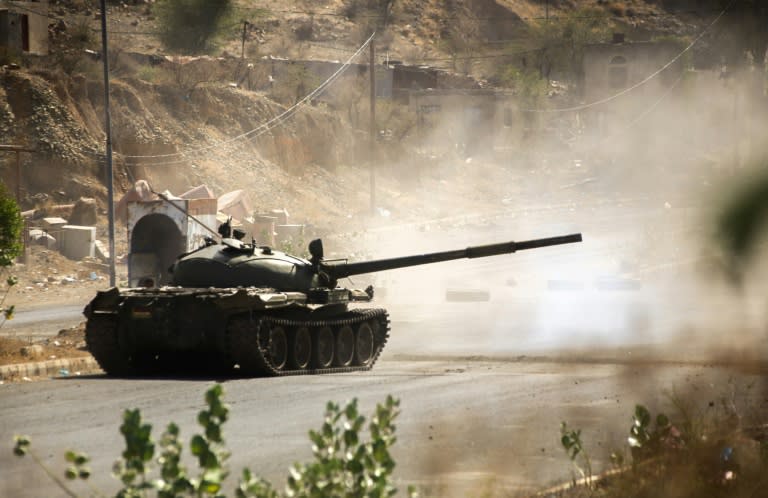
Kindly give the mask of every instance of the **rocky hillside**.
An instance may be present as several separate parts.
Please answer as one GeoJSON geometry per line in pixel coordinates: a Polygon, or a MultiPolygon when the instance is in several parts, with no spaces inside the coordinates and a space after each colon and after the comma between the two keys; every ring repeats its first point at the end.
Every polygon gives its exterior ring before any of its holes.
{"type": "MultiPolygon", "coordinates": [[[[147,179],[155,190],[179,193],[205,183],[218,195],[243,188],[254,209],[287,208],[294,222],[312,225],[318,229],[353,230],[369,222],[369,172],[364,160],[356,161],[355,154],[368,140],[328,109],[306,106],[281,126],[253,140],[236,138],[283,111],[284,107],[259,94],[220,84],[198,89],[187,99],[179,95],[177,87],[128,79],[113,81],[111,94],[116,196],[120,196],[136,179],[147,179]],[[124,155],[161,156],[150,159],[134,158],[140,165],[130,165],[124,155]],[[184,150],[183,156],[163,155],[184,150]]],[[[106,190],[103,180],[103,87],[80,76],[69,78],[40,71],[6,69],[0,73],[3,133],[0,143],[21,143],[36,150],[35,154],[23,154],[23,209],[71,202],[81,197],[95,197],[105,212],[106,190]]],[[[455,198],[481,205],[499,206],[510,180],[496,177],[502,173],[487,165],[465,170],[456,168],[455,157],[434,169],[425,169],[423,178],[403,173],[422,159],[400,157],[401,162],[382,163],[377,170],[378,205],[384,213],[406,218],[458,215],[455,198]]],[[[13,162],[5,160],[4,181],[13,186],[13,162]]],[[[100,238],[106,239],[106,216],[100,219],[100,238]]],[[[118,225],[118,240],[125,235],[118,225]]]]}
{"type": "MultiPolygon", "coordinates": [[[[526,26],[544,16],[555,16],[586,5],[604,9],[620,27],[642,31],[664,6],[660,1],[482,0],[368,2],[359,0],[237,2],[237,13],[248,24],[238,24],[220,48],[220,58],[193,62],[177,59],[156,64],[161,54],[151,1],[110,3],[108,14],[111,37],[111,113],[117,196],[141,178],[148,179],[155,189],[181,192],[200,184],[207,184],[218,194],[242,187],[256,208],[286,207],[303,222],[346,224],[369,209],[366,88],[348,89],[356,104],[337,107],[326,104],[304,106],[264,134],[259,127],[287,110],[297,97],[235,84],[249,63],[265,55],[328,59],[347,57],[372,26],[371,19],[386,19],[376,45],[379,54],[417,64],[432,61],[434,66],[455,66],[455,53],[490,54],[504,43],[524,37],[526,26]],[[389,9],[375,10],[385,3],[389,9]]],[[[89,55],[100,50],[98,4],[90,0],[51,1],[51,56],[34,58],[0,69],[0,143],[24,145],[37,151],[23,156],[23,209],[46,203],[68,203],[82,196],[95,197],[105,207],[106,192],[103,170],[104,131],[104,100],[100,62],[89,55]]],[[[470,169],[457,167],[465,158],[452,155],[449,144],[439,161],[421,155],[411,133],[414,116],[385,103],[378,110],[379,127],[386,130],[388,119],[403,132],[381,147],[376,175],[380,206],[388,212],[436,216],[455,212],[454,198],[492,204],[509,195],[514,174],[477,163],[470,169]]],[[[653,29],[683,33],[695,31],[698,23],[663,15],[653,29]]],[[[3,181],[13,186],[14,159],[9,155],[0,157],[3,181]]],[[[466,68],[482,81],[486,64],[466,68]]]]}

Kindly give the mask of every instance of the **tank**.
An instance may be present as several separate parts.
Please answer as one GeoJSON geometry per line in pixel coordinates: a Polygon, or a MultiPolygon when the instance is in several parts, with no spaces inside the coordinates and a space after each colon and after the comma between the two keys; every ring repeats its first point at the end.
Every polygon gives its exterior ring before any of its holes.
{"type": "Polygon", "coordinates": [[[159,287],[150,281],[142,282],[142,287],[101,290],[86,307],[86,342],[89,350],[106,373],[115,376],[134,376],[178,371],[193,373],[213,372],[247,376],[269,376],[334,373],[367,370],[373,366],[386,344],[391,329],[388,314],[384,308],[368,307],[374,296],[373,288],[350,289],[337,285],[340,279],[351,276],[466,258],[488,257],[517,251],[582,241],[581,233],[517,242],[507,242],[425,254],[359,262],[324,259],[322,242],[319,238],[309,244],[310,260],[293,256],[266,246],[242,242],[242,235],[225,228],[220,242],[208,237],[202,247],[178,257],[170,269],[172,284],[159,287]]]}

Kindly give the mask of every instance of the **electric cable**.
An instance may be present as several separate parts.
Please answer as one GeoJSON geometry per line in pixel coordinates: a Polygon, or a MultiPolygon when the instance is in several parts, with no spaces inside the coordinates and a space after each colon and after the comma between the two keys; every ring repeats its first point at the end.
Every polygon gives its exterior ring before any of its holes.
{"type": "Polygon", "coordinates": [[[611,96],[586,104],[563,108],[547,109],[522,109],[521,112],[534,113],[551,113],[570,112],[583,110],[610,102],[637,89],[651,80],[680,59],[686,53],[702,38],[711,27],[715,25],[730,8],[735,4],[737,0],[731,0],[730,4],[723,9],[720,13],[687,47],[660,68],[639,82],[611,96]]]}
{"type": "MultiPolygon", "coordinates": [[[[369,44],[375,35],[375,31],[343,65],[328,78],[316,88],[292,106],[273,118],[253,129],[236,136],[229,139],[205,146],[174,153],[153,155],[123,155],[122,158],[127,160],[136,159],[161,159],[188,155],[206,151],[247,139],[251,140],[269,131],[289,118],[302,106],[324,92],[333,83],[347,70],[351,63],[369,44]]],[[[156,163],[142,164],[145,166],[154,166],[166,164],[176,164],[183,161],[174,161],[170,163],[156,163]]]]}

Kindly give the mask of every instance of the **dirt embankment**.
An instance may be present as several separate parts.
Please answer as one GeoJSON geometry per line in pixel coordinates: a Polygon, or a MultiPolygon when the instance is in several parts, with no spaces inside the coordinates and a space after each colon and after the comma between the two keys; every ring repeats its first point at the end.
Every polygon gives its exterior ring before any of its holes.
{"type": "MultiPolygon", "coordinates": [[[[235,187],[257,188],[259,198],[269,192],[262,186],[277,183],[285,186],[294,174],[314,166],[330,168],[337,164],[348,164],[349,137],[355,135],[330,113],[312,108],[303,108],[288,122],[268,133],[254,132],[266,121],[284,111],[282,107],[259,94],[217,84],[185,93],[182,88],[148,83],[140,80],[118,80],[111,83],[111,118],[117,192],[125,191],[135,179],[146,178],[158,189],[177,191],[206,182],[219,194],[235,187]],[[230,168],[235,161],[249,168],[236,173],[251,173],[233,175],[230,168]]],[[[103,124],[104,118],[103,87],[82,77],[57,79],[62,75],[7,69],[1,73],[0,109],[4,110],[2,142],[24,145],[37,151],[24,159],[22,186],[24,208],[30,208],[36,194],[53,195],[56,202],[68,202],[85,195],[105,200],[106,189],[101,178],[104,145],[103,124]]],[[[10,165],[5,161],[4,176],[10,177],[10,165]]],[[[277,197],[281,189],[279,185],[270,197],[277,197]]]]}

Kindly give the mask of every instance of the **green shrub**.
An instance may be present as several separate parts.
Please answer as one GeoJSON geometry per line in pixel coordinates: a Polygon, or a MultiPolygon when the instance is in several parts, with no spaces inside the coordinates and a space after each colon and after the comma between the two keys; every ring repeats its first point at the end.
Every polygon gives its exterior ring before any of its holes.
{"type": "MultiPolygon", "coordinates": [[[[370,440],[362,441],[360,434],[367,420],[359,413],[356,398],[342,408],[334,403],[327,403],[323,426],[317,431],[309,431],[315,460],[306,464],[296,464],[291,468],[283,496],[270,483],[258,477],[248,468],[243,469],[233,496],[237,498],[277,498],[282,496],[314,498],[328,497],[343,498],[381,498],[395,495],[397,491],[391,481],[395,463],[388,450],[396,442],[394,421],[398,415],[399,401],[388,395],[384,404],[378,404],[369,425],[370,440]]],[[[183,449],[178,426],[171,421],[157,444],[151,437],[151,425],[143,423],[139,409],[125,411],[120,429],[125,441],[125,449],[113,468],[123,487],[114,495],[118,498],[145,498],[154,489],[158,498],[197,497],[225,497],[222,487],[229,474],[227,463],[230,454],[226,449],[222,428],[229,415],[229,407],[222,402],[223,389],[218,383],[205,393],[206,408],[199,412],[197,420],[204,432],[192,436],[189,444],[190,452],[197,458],[198,472],[194,477],[180,461],[183,449]],[[159,477],[152,478],[154,464],[159,465],[159,477]]],[[[50,471],[32,451],[29,437],[16,436],[14,453],[21,457],[28,455],[70,496],[75,496],[63,481],[50,471]]],[[[66,459],[69,464],[65,472],[66,479],[89,479],[88,455],[67,451],[66,459]]],[[[409,488],[409,496],[415,496],[415,492],[409,488]]]]}
{"type": "Polygon", "coordinates": [[[141,65],[137,72],[137,76],[140,80],[148,82],[157,82],[158,78],[158,68],[148,65],[141,65]]]}
{"type": "Polygon", "coordinates": [[[575,465],[578,454],[584,458],[585,468],[576,467],[585,478],[586,487],[574,486],[569,492],[558,495],[564,497],[591,496],[631,498],[660,497],[697,498],[701,496],[731,498],[765,496],[768,491],[768,478],[765,474],[768,454],[763,427],[751,428],[733,428],[732,423],[732,408],[726,406],[726,414],[711,413],[696,422],[681,403],[676,403],[680,413],[680,422],[674,422],[663,413],[654,417],[644,405],[636,405],[627,441],[632,459],[630,466],[624,465],[624,451],[615,451],[610,455],[615,471],[596,478],[591,475],[591,467],[582,442],[580,430],[569,430],[565,423],[561,423],[561,443],[575,465]]]}
{"type": "Polygon", "coordinates": [[[23,228],[23,222],[19,207],[14,199],[9,194],[4,185],[0,182],[0,276],[5,277],[5,286],[0,293],[0,312],[6,320],[12,318],[15,306],[6,306],[5,301],[11,287],[17,283],[16,278],[8,274],[8,269],[13,265],[15,260],[22,251],[21,237],[23,228]]]}
{"type": "Polygon", "coordinates": [[[160,30],[159,39],[167,49],[185,54],[198,54],[211,52],[216,46],[216,42],[224,33],[224,29],[233,22],[232,15],[233,11],[231,0],[162,0],[157,2],[154,9],[160,30]]]}

